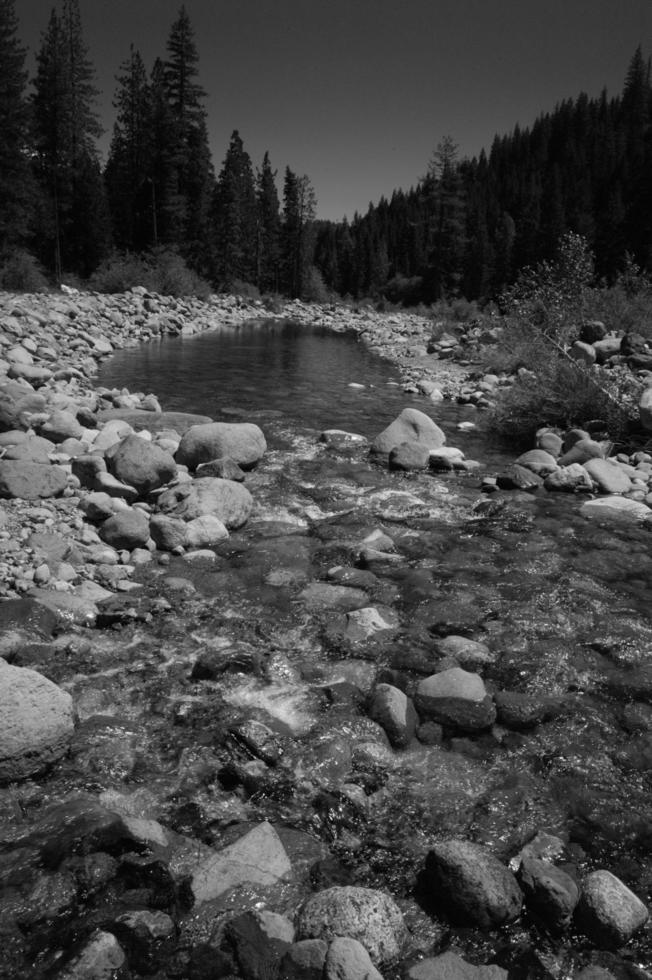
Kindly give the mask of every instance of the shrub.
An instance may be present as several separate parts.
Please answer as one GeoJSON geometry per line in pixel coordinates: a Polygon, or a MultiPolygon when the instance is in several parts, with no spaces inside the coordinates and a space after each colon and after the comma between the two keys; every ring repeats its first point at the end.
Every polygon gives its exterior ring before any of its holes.
{"type": "Polygon", "coordinates": [[[560,238],[556,257],[552,262],[542,261],[535,268],[528,267],[521,270],[514,285],[510,286],[500,297],[501,308],[506,315],[522,319],[532,324],[561,344],[570,344],[577,338],[580,323],[587,318],[592,301],[592,286],[594,279],[594,264],[592,254],[585,239],[581,236],[570,232],[560,238]]]}
{"type": "Polygon", "coordinates": [[[255,284],[241,280],[234,280],[227,291],[241,298],[250,301],[260,300],[260,292],[258,288],[255,284]]]}
{"type": "Polygon", "coordinates": [[[631,424],[637,417],[641,386],[628,370],[590,368],[552,352],[547,359],[538,364],[536,373],[526,370],[519,376],[511,387],[502,391],[490,413],[490,424],[497,433],[512,443],[531,446],[537,429],[543,426],[566,428],[582,426],[590,420],[601,420],[614,443],[623,443],[631,424]]]}
{"type": "Polygon", "coordinates": [[[169,296],[195,296],[206,299],[211,292],[210,286],[188,267],[182,257],[172,249],[164,248],[157,248],[141,255],[115,253],[103,262],[89,280],[89,285],[92,289],[105,293],[116,293],[123,292],[135,286],[143,286],[150,291],[169,296]]]}
{"type": "Polygon", "coordinates": [[[327,287],[320,271],[314,266],[310,266],[305,276],[302,289],[301,299],[306,302],[325,304],[334,302],[336,295],[332,290],[327,287]]]}
{"type": "Polygon", "coordinates": [[[271,293],[263,295],[262,300],[265,309],[270,312],[278,314],[282,313],[285,303],[284,297],[278,293],[271,293]]]}
{"type": "Polygon", "coordinates": [[[22,293],[34,293],[47,292],[49,288],[49,282],[42,268],[35,257],[29,252],[20,249],[0,257],[0,289],[4,291],[22,293]]]}

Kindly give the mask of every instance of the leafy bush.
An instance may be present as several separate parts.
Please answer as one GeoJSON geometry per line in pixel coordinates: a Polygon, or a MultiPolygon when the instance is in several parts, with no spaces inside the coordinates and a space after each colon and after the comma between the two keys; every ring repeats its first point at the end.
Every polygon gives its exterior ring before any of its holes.
{"type": "Polygon", "coordinates": [[[628,370],[590,368],[554,353],[538,365],[536,372],[524,370],[511,387],[502,391],[490,414],[490,423],[494,431],[511,442],[519,445],[532,446],[536,430],[543,426],[566,428],[582,426],[590,420],[601,420],[614,443],[623,443],[631,424],[638,417],[637,407],[642,387],[628,370]]]}
{"type": "Polygon", "coordinates": [[[306,302],[325,304],[333,302],[336,295],[332,290],[327,287],[320,271],[315,266],[311,266],[307,271],[303,284],[301,299],[306,302]]]}
{"type": "Polygon", "coordinates": [[[0,258],[0,289],[4,291],[22,293],[32,293],[47,292],[49,288],[49,282],[41,266],[33,255],[23,250],[17,250],[0,258]]]}
{"type": "Polygon", "coordinates": [[[116,253],[103,262],[89,280],[89,287],[101,293],[117,293],[124,292],[135,286],[143,286],[149,291],[171,296],[196,296],[200,298],[207,298],[211,291],[209,285],[187,266],[182,257],[175,251],[165,248],[158,248],[141,255],[116,253]]]}
{"type": "Polygon", "coordinates": [[[260,300],[260,292],[258,288],[255,284],[241,280],[233,280],[228,291],[241,298],[250,301],[260,300]]]}
{"type": "Polygon", "coordinates": [[[519,318],[528,322],[561,344],[570,344],[577,338],[582,320],[587,319],[593,301],[592,288],[595,273],[593,257],[586,241],[582,236],[569,232],[560,239],[556,257],[552,262],[542,261],[535,268],[528,267],[521,270],[514,285],[505,290],[500,299],[501,308],[506,315],[519,318]]]}
{"type": "Polygon", "coordinates": [[[280,314],[282,312],[285,305],[285,299],[280,293],[270,293],[263,295],[262,299],[265,309],[272,313],[280,314]]]}

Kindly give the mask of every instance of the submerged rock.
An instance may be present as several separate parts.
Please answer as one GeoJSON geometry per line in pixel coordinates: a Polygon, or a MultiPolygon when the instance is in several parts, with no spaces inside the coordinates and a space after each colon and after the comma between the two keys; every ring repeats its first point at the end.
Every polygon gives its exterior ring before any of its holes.
{"type": "Polygon", "coordinates": [[[192,890],[197,904],[219,897],[230,889],[244,883],[254,883],[271,886],[292,873],[292,866],[278,835],[270,823],[265,821],[231,845],[202,860],[192,874],[192,890]]]}
{"type": "Polygon", "coordinates": [[[488,695],[483,680],[476,674],[468,672],[457,666],[426,678],[419,684],[416,695],[416,705],[421,714],[436,722],[466,731],[479,731],[491,727],[496,717],[496,709],[492,698],[488,695]]]}

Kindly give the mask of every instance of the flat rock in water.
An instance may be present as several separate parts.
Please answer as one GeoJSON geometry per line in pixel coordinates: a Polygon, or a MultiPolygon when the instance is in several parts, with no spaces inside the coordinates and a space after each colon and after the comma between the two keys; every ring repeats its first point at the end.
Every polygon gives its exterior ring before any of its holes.
{"type": "Polygon", "coordinates": [[[38,774],[58,759],[66,752],[74,731],[72,697],[42,675],[31,669],[11,666],[4,660],[0,658],[0,782],[10,782],[19,781],[38,774]]]}
{"type": "Polygon", "coordinates": [[[580,513],[588,519],[602,521],[606,523],[627,524],[647,523],[652,522],[652,509],[644,503],[620,496],[612,495],[587,501],[580,507],[580,513]]]}
{"type": "Polygon", "coordinates": [[[192,891],[198,904],[218,897],[232,888],[245,883],[272,885],[292,874],[292,866],[278,835],[270,823],[265,821],[234,843],[204,860],[194,871],[192,878],[192,891]]]}
{"type": "Polygon", "coordinates": [[[420,682],[416,695],[416,704],[420,714],[441,724],[448,725],[464,731],[480,731],[491,727],[496,717],[496,709],[492,698],[488,695],[483,680],[476,674],[454,667],[426,678],[420,682]]]}
{"type": "Polygon", "coordinates": [[[467,962],[451,950],[438,956],[426,958],[411,966],[406,973],[406,980],[507,980],[508,972],[497,965],[475,966],[467,962]]]}
{"type": "Polygon", "coordinates": [[[583,466],[597,486],[600,491],[609,494],[626,494],[632,487],[631,479],[613,460],[596,458],[586,461],[583,466]]]}

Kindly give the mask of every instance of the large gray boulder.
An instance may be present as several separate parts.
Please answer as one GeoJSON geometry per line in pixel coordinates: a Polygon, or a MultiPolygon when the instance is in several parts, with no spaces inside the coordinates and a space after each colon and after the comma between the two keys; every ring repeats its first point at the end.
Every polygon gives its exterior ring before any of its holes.
{"type": "Polygon", "coordinates": [[[46,401],[43,395],[36,393],[31,386],[15,381],[8,381],[0,386],[0,431],[7,431],[17,429],[28,429],[30,422],[31,416],[43,412],[46,406],[46,401]]]}
{"type": "Polygon", "coordinates": [[[389,895],[381,891],[367,888],[350,886],[335,886],[313,894],[300,906],[295,920],[297,940],[310,939],[323,939],[330,942],[337,936],[355,939],[365,947],[373,963],[377,965],[396,960],[400,955],[408,934],[401,911],[389,895]]]}
{"type": "Polygon", "coordinates": [[[493,928],[515,920],[521,912],[523,897],[514,874],[487,849],[464,840],[451,839],[434,844],[426,859],[426,877],[436,904],[445,909],[453,920],[486,928],[493,928]]]}
{"type": "Polygon", "coordinates": [[[476,966],[466,961],[453,951],[449,950],[437,956],[423,959],[409,967],[405,975],[406,980],[507,980],[509,972],[496,965],[486,965],[476,966]]]}
{"type": "Polygon", "coordinates": [[[42,675],[33,670],[9,665],[5,660],[0,658],[0,783],[19,781],[37,775],[66,752],[74,730],[72,701],[71,696],[42,675]]]}
{"type": "Polygon", "coordinates": [[[420,714],[433,721],[465,731],[479,731],[489,728],[496,720],[496,708],[493,700],[488,694],[481,676],[458,667],[454,667],[432,675],[420,681],[416,695],[416,705],[420,714]]]}
{"type": "Polygon", "coordinates": [[[615,462],[609,459],[602,459],[596,458],[587,461],[582,465],[588,473],[601,492],[611,494],[625,494],[632,489],[631,479],[623,469],[615,462]]]}
{"type": "Polygon", "coordinates": [[[65,470],[60,466],[17,460],[0,460],[0,498],[13,498],[29,500],[43,499],[58,496],[63,492],[67,485],[67,475],[65,470]]]}
{"type": "Polygon", "coordinates": [[[606,870],[598,870],[589,874],[582,882],[582,892],[577,911],[578,922],[587,936],[600,946],[604,948],[623,946],[648,921],[649,914],[645,904],[618,878],[606,870]]]}
{"type": "Polygon", "coordinates": [[[139,495],[143,496],[171,481],[177,475],[177,466],[172,455],[160,447],[137,435],[129,435],[105,453],[110,471],[121,482],[135,488],[139,495]]]}
{"type": "Polygon", "coordinates": [[[210,514],[218,518],[230,530],[242,526],[250,516],[253,506],[253,499],[246,487],[233,481],[208,477],[194,480],[163,492],[158,501],[159,508],[162,513],[188,521],[210,514]]]}
{"type": "Polygon", "coordinates": [[[149,519],[143,511],[133,508],[126,508],[118,511],[102,523],[99,532],[100,536],[104,542],[119,550],[125,549],[130,551],[134,549],[143,547],[147,544],[150,535],[149,528],[149,519]]]}
{"type": "Polygon", "coordinates": [[[444,433],[429,416],[418,410],[411,408],[405,408],[395,420],[375,438],[371,447],[372,451],[379,454],[389,454],[393,448],[407,442],[415,442],[428,449],[438,449],[446,443],[446,437],[444,433]]]}
{"type": "Polygon", "coordinates": [[[72,412],[65,410],[55,410],[46,421],[41,424],[39,428],[39,434],[57,444],[64,442],[67,438],[72,438],[79,439],[83,434],[83,429],[76,417],[72,412]]]}
{"type": "Polygon", "coordinates": [[[266,441],[263,432],[257,425],[250,423],[233,423],[211,422],[190,427],[183,435],[176,454],[177,462],[186,466],[191,470],[195,470],[199,464],[226,457],[233,459],[243,470],[251,469],[262,457],[266,450],[266,441]]]}

